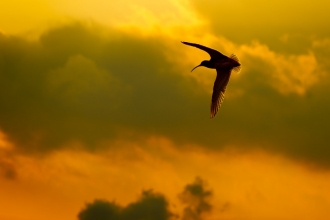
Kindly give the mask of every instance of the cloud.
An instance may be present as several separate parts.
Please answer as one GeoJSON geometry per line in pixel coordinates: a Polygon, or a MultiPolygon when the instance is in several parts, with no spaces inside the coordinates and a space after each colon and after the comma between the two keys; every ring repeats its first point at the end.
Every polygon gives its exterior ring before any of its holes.
{"type": "Polygon", "coordinates": [[[110,202],[103,200],[96,200],[92,203],[87,204],[85,208],[79,212],[78,217],[79,220],[136,220],[140,219],[155,220],[167,220],[174,216],[168,209],[168,203],[163,195],[155,193],[150,190],[146,191],[143,191],[141,196],[138,201],[129,204],[125,207],[122,207],[114,202],[110,202]]]}
{"type": "Polygon", "coordinates": [[[186,206],[183,212],[183,216],[182,219],[185,220],[201,220],[203,214],[208,212],[211,211],[212,207],[208,200],[212,195],[212,191],[206,190],[204,181],[201,178],[197,177],[194,182],[193,184],[188,184],[185,188],[184,190],[179,196],[181,200],[186,206]]]}
{"type": "Polygon", "coordinates": [[[17,175],[17,171],[15,165],[15,161],[13,157],[12,147],[8,141],[5,134],[3,134],[0,130],[0,176],[2,176],[10,180],[16,179],[17,175]]]}
{"type": "Polygon", "coordinates": [[[94,202],[86,204],[85,208],[80,211],[78,215],[79,220],[105,220],[109,219],[118,220],[131,220],[142,219],[155,220],[153,219],[162,220],[177,219],[178,217],[183,220],[199,220],[203,219],[204,214],[210,212],[212,208],[212,206],[209,201],[210,197],[213,195],[212,191],[205,189],[205,182],[200,177],[196,177],[195,181],[191,184],[186,185],[183,192],[179,194],[180,201],[185,205],[182,216],[180,217],[169,210],[169,203],[162,194],[156,193],[151,190],[143,191],[139,199],[135,202],[130,203],[126,206],[121,206],[114,202],[110,202],[103,200],[96,199],[94,202]]]}
{"type": "MultiPolygon", "coordinates": [[[[280,53],[270,49],[268,45],[257,41],[246,44],[236,44],[229,40],[221,36],[217,36],[207,33],[201,40],[206,42],[205,45],[215,48],[219,48],[219,50],[228,55],[234,53],[238,55],[243,65],[243,73],[254,75],[261,79],[256,83],[248,81],[245,86],[257,86],[261,83],[265,85],[273,87],[276,90],[284,95],[292,94],[304,95],[312,87],[316,85],[325,78],[325,69],[322,65],[324,62],[320,59],[319,52],[311,47],[309,51],[305,53],[295,54],[280,53]]],[[[196,75],[190,73],[188,76],[196,78],[202,85],[204,83],[210,93],[212,92],[214,77],[211,78],[206,74],[196,75]]],[[[207,56],[204,52],[198,51],[194,48],[191,48],[187,51],[195,51],[197,55],[200,52],[205,55],[199,58],[204,60],[207,56]]],[[[189,58],[188,60],[197,60],[195,54],[189,53],[183,54],[189,58]]],[[[182,61],[182,54],[179,54],[177,58],[172,61],[178,64],[182,61]]],[[[319,41],[314,41],[314,48],[318,48],[319,41]]],[[[235,78],[241,80],[239,76],[235,78]]],[[[187,64],[189,62],[185,63],[185,69],[187,64]]],[[[241,88],[235,88],[236,91],[241,88]]],[[[232,91],[228,91],[229,95],[232,91]]],[[[234,73],[232,77],[235,77],[234,73]]]]}
{"type": "MultiPolygon", "coordinates": [[[[329,78],[323,76],[329,71],[323,61],[329,55],[322,53],[316,43],[312,52],[295,55],[288,55],[275,52],[262,43],[250,44],[236,44],[222,37],[212,39],[215,47],[225,51],[238,52],[243,68],[242,73],[233,76],[229,84],[226,99],[215,120],[208,120],[209,110],[210,94],[199,81],[182,72],[192,69],[185,60],[181,62],[178,55],[198,63],[201,60],[194,58],[195,48],[188,48],[172,37],[154,35],[142,36],[130,31],[113,28],[106,28],[94,23],[76,23],[59,26],[43,33],[37,41],[29,41],[21,37],[0,35],[0,101],[3,105],[0,109],[0,129],[8,136],[8,140],[15,144],[17,150],[28,153],[39,152],[44,153],[68,146],[73,142],[78,143],[88,150],[95,150],[106,143],[121,139],[131,139],[137,141],[143,136],[159,136],[168,138],[180,146],[194,144],[211,149],[219,150],[232,146],[242,149],[260,148],[292,157],[329,166],[330,151],[327,147],[330,120],[327,116],[330,109],[328,91],[329,78]]],[[[211,89],[214,75],[213,71],[208,75],[211,89]]],[[[209,70],[202,69],[195,73],[202,76],[209,70]]]]}
{"type": "Polygon", "coordinates": [[[187,100],[188,94],[193,88],[181,75],[170,70],[171,66],[162,52],[164,45],[161,40],[139,38],[113,30],[106,31],[109,36],[102,35],[97,25],[91,27],[78,23],[54,29],[42,35],[38,42],[29,42],[20,38],[2,36],[1,49],[2,56],[1,69],[1,100],[5,105],[1,112],[1,128],[18,147],[27,151],[35,149],[39,151],[53,149],[69,141],[81,141],[90,146],[103,139],[108,139],[116,135],[117,129],[121,127],[148,132],[162,133],[162,131],[170,131],[174,121],[179,123],[187,120],[186,109],[182,103],[195,105],[192,99],[187,100]]]}
{"type": "Polygon", "coordinates": [[[85,209],[82,210],[78,215],[78,219],[81,220],[92,220],[92,219],[96,220],[100,220],[105,219],[103,220],[109,219],[118,220],[120,219],[120,215],[121,207],[115,203],[113,203],[101,200],[96,200],[92,203],[90,203],[86,205],[85,209]]]}
{"type": "Polygon", "coordinates": [[[15,167],[10,159],[6,158],[2,158],[3,155],[0,154],[0,174],[1,174],[7,179],[13,180],[14,179],[17,177],[17,172],[15,167]]]}
{"type": "Polygon", "coordinates": [[[92,100],[95,100],[99,94],[107,94],[109,99],[113,98],[119,92],[120,88],[125,89],[125,85],[121,85],[119,81],[112,77],[111,73],[103,69],[99,69],[93,61],[86,58],[80,55],[76,55],[69,58],[67,62],[64,67],[60,67],[57,69],[52,70],[48,73],[49,75],[46,83],[48,84],[49,94],[54,95],[54,99],[67,99],[68,103],[72,102],[75,103],[79,103],[87,97],[92,100]],[[112,85],[111,87],[108,85],[112,85]]]}
{"type": "Polygon", "coordinates": [[[246,62],[249,62],[248,68],[253,68],[252,70],[248,70],[248,72],[256,71],[261,72],[267,68],[268,79],[264,81],[277,90],[281,93],[285,95],[292,93],[295,93],[299,95],[304,95],[310,87],[315,85],[322,79],[323,71],[319,67],[315,55],[311,52],[306,54],[294,55],[284,55],[273,52],[265,45],[256,42],[250,46],[242,46],[239,51],[243,55],[243,59],[245,58],[246,62]]]}
{"type": "Polygon", "coordinates": [[[55,218],[59,216],[63,219],[74,219],[79,211],[85,209],[85,201],[92,204],[95,198],[100,198],[111,203],[115,200],[117,205],[124,209],[129,204],[140,201],[141,196],[141,189],[153,189],[156,194],[162,193],[168,202],[170,211],[182,219],[184,207],[192,207],[192,203],[182,203],[177,195],[185,192],[197,201],[204,193],[189,193],[195,191],[188,187],[197,185],[193,178],[203,175],[203,192],[211,191],[211,197],[204,196],[204,200],[213,207],[211,211],[202,213],[202,219],[266,219],[270,214],[276,219],[310,219],[316,215],[317,219],[323,219],[329,216],[330,194],[328,187],[330,176],[327,170],[320,171],[306,168],[305,165],[281,156],[266,152],[250,151],[243,154],[232,150],[215,152],[208,150],[202,150],[193,146],[181,149],[169,140],[160,140],[155,138],[138,145],[135,140],[130,143],[118,143],[116,149],[108,149],[94,153],[78,150],[64,149],[42,156],[35,157],[25,156],[15,156],[13,160],[17,173],[17,178],[13,181],[4,180],[0,182],[2,193],[0,203],[3,208],[2,215],[12,219],[17,215],[13,214],[17,206],[24,207],[18,216],[34,218],[39,209],[38,219],[55,218]],[[35,202],[26,204],[26,200],[35,202]]]}

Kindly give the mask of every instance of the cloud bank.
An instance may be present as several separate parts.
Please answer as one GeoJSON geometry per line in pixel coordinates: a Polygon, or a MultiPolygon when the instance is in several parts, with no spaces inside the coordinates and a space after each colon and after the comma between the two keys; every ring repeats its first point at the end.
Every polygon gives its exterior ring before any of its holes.
{"type": "MultiPolygon", "coordinates": [[[[190,69],[186,62],[179,63],[178,54],[191,53],[181,59],[191,59],[194,53],[180,43],[178,39],[155,36],[141,36],[129,31],[113,28],[106,28],[99,25],[76,22],[54,28],[42,34],[37,41],[28,41],[21,37],[0,35],[0,128],[21,152],[48,152],[66,146],[72,142],[80,142],[87,150],[95,150],[106,141],[113,141],[117,139],[138,139],[142,136],[154,135],[168,137],[179,145],[193,144],[217,150],[232,146],[241,149],[260,148],[318,164],[329,166],[330,151],[327,146],[329,141],[328,133],[330,121],[328,114],[330,109],[328,91],[328,67],[324,62],[328,56],[315,43],[312,52],[295,55],[287,55],[278,53],[261,44],[235,44],[221,37],[213,42],[215,47],[226,51],[230,48],[236,50],[244,68],[241,74],[232,78],[224,104],[215,120],[208,120],[210,95],[197,80],[181,72],[185,69],[188,73],[190,69]],[[172,53],[172,60],[168,57],[172,53]]],[[[203,77],[203,71],[196,72],[203,77]]]]}

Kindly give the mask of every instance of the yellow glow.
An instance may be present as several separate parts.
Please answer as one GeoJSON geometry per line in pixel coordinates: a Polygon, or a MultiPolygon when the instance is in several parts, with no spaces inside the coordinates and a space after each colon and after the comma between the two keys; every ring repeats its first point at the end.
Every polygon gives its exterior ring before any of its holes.
{"type": "Polygon", "coordinates": [[[5,134],[0,130],[0,150],[8,150],[13,148],[13,146],[8,140],[5,134]]]}
{"type": "MultiPolygon", "coordinates": [[[[222,219],[253,220],[257,219],[326,220],[330,215],[330,174],[328,170],[314,170],[304,164],[293,159],[260,150],[241,152],[236,150],[247,146],[230,146],[222,151],[212,151],[209,146],[184,145],[175,143],[169,138],[145,134],[146,138],[139,137],[134,141],[119,139],[103,143],[102,150],[91,152],[78,141],[44,152],[18,152],[25,147],[17,147],[0,129],[0,220],[68,220],[77,219],[77,215],[86,202],[91,202],[97,198],[115,201],[124,205],[136,200],[142,189],[152,189],[165,195],[174,213],[181,214],[182,206],[177,195],[199,175],[215,193],[212,199],[213,211],[208,217],[213,220],[222,219]],[[229,205],[224,210],[224,203],[229,205]]],[[[181,40],[195,42],[217,49],[227,55],[235,53],[242,62],[242,73],[233,74],[231,80],[238,82],[248,73],[266,76],[263,82],[280,94],[287,96],[293,94],[303,97],[313,88],[321,83],[329,71],[328,57],[319,55],[316,50],[323,50],[328,53],[330,46],[330,35],[322,27],[329,22],[329,1],[316,0],[310,3],[299,1],[272,1],[256,0],[253,5],[247,1],[211,1],[167,0],[163,1],[147,0],[15,0],[0,0],[0,34],[13,35],[38,36],[50,27],[76,20],[100,24],[106,27],[110,27],[135,37],[155,36],[161,38],[167,63],[157,68],[167,70],[174,68],[174,72],[195,80],[198,86],[193,92],[205,94],[205,90],[211,93],[216,71],[201,69],[191,73],[191,69],[203,60],[210,59],[206,52],[180,44],[181,40]],[[240,42],[224,37],[227,32],[234,30],[242,36],[252,35],[253,39],[273,29],[298,30],[309,27],[307,31],[311,44],[305,52],[278,51],[262,41],[240,42]],[[236,23],[255,31],[238,30],[236,23]],[[312,31],[319,30],[317,34],[312,31]]],[[[87,55],[74,51],[62,62],[57,60],[49,68],[47,85],[41,88],[55,95],[58,88],[63,88],[65,98],[72,103],[77,95],[91,94],[99,89],[104,89],[104,94],[116,96],[118,91],[127,90],[125,83],[111,77],[112,73],[87,55]],[[110,80],[114,86],[109,89],[110,80]]],[[[246,93],[241,87],[227,91],[228,98],[240,97],[246,93]]],[[[292,35],[285,32],[277,40],[286,46],[290,44],[292,35]]],[[[0,71],[6,66],[0,50],[0,71]]],[[[96,48],[101,51],[94,56],[103,56],[102,48],[96,48]]],[[[21,56],[29,56],[28,52],[23,51],[21,56]]],[[[11,61],[11,51],[6,59],[11,61]]],[[[133,128],[139,130],[138,124],[133,128]]],[[[104,35],[112,34],[105,31],[104,35]]],[[[24,86],[31,84],[23,82],[24,86]]]]}
{"type": "Polygon", "coordinates": [[[16,1],[4,0],[0,2],[0,28],[3,32],[11,34],[24,33],[28,33],[31,31],[40,31],[40,29],[43,29],[56,19],[59,19],[59,15],[50,4],[51,0],[18,0],[16,1]]]}
{"type": "Polygon", "coordinates": [[[214,207],[212,214],[212,219],[227,218],[244,219],[269,218],[270,214],[273,219],[309,219],[313,218],[322,219],[329,215],[330,193],[328,186],[330,179],[330,172],[315,172],[309,169],[302,164],[298,164],[279,156],[273,156],[260,151],[248,153],[239,153],[229,149],[222,153],[202,150],[199,146],[185,146],[181,150],[167,139],[154,137],[146,140],[140,144],[123,141],[118,141],[111,143],[112,150],[91,154],[80,151],[58,151],[46,157],[33,159],[20,156],[15,158],[19,178],[15,181],[4,180],[0,182],[1,195],[0,203],[3,208],[0,217],[6,217],[13,220],[24,219],[42,219],[52,217],[66,220],[73,219],[85,202],[92,201],[96,198],[102,198],[110,201],[114,199],[121,204],[126,204],[135,200],[141,190],[151,188],[166,195],[170,202],[176,204],[175,212],[180,212],[182,206],[176,197],[187,183],[191,182],[197,176],[203,177],[215,194],[212,200],[214,207]],[[223,212],[222,208],[226,202],[230,207],[223,212]],[[16,207],[21,207],[19,214],[14,211],[16,207]],[[33,203],[27,202],[33,199],[33,203]]]}

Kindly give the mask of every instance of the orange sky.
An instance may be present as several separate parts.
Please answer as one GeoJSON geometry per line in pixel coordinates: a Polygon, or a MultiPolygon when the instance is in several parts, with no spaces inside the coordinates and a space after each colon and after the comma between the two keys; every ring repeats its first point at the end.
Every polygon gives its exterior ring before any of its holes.
{"type": "Polygon", "coordinates": [[[269,3],[259,0],[248,3],[240,0],[230,1],[168,0],[158,3],[149,0],[99,1],[5,1],[0,2],[0,179],[0,220],[84,219],[79,218],[77,214],[93,210],[88,204],[101,205],[94,201],[102,198],[109,206],[117,204],[123,219],[136,219],[128,214],[132,210],[142,213],[149,199],[160,201],[164,197],[168,204],[158,207],[177,215],[181,220],[250,219],[313,219],[326,220],[330,214],[330,192],[328,188],[330,182],[329,117],[329,52],[330,42],[328,1],[317,0],[312,3],[303,3],[294,0],[269,3]],[[209,104],[215,72],[202,67],[191,73],[192,68],[208,57],[205,52],[180,44],[181,40],[199,43],[215,48],[227,55],[235,52],[242,64],[242,72],[232,75],[223,105],[214,119],[209,119],[209,104]],[[202,191],[197,194],[193,187],[202,187],[202,191]],[[150,189],[156,194],[141,193],[150,189]],[[200,204],[204,209],[196,211],[200,204]]]}

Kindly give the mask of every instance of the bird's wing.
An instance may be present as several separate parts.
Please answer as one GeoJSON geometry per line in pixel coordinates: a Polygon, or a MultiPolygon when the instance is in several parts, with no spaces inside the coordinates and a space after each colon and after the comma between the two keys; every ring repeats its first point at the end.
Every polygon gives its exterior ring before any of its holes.
{"type": "Polygon", "coordinates": [[[186,42],[180,41],[184,44],[198,48],[205,51],[206,52],[210,55],[211,59],[214,58],[225,58],[227,57],[218,51],[207,47],[199,44],[186,42]]]}
{"type": "Polygon", "coordinates": [[[219,109],[224,99],[224,95],[226,90],[227,83],[228,84],[231,73],[231,70],[227,70],[223,71],[224,70],[217,69],[217,75],[216,79],[214,83],[212,98],[211,105],[211,109],[210,118],[216,117],[215,116],[219,109]]]}

